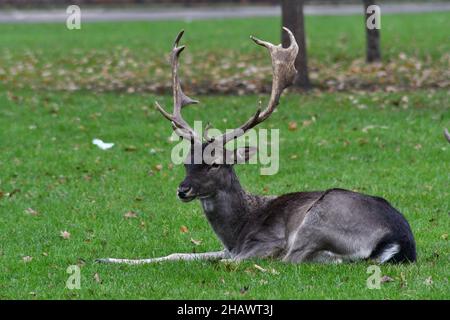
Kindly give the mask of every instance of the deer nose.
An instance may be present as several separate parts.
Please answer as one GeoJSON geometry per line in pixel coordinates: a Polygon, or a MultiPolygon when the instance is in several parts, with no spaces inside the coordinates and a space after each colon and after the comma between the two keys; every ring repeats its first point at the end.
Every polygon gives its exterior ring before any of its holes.
{"type": "Polygon", "coordinates": [[[177,191],[177,192],[179,198],[184,198],[188,196],[192,189],[191,187],[187,186],[180,186],[177,191]]]}

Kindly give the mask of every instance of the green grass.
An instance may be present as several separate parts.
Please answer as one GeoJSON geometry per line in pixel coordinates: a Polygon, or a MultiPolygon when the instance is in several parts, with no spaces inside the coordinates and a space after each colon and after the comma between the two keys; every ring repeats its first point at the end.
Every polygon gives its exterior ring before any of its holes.
{"type": "MultiPolygon", "coordinates": [[[[300,190],[315,190],[340,187],[385,197],[408,218],[417,241],[418,263],[410,265],[383,265],[382,272],[395,280],[382,284],[381,290],[368,290],[366,284],[368,263],[337,265],[295,265],[272,261],[253,260],[236,265],[205,262],[182,262],[140,266],[101,265],[93,263],[94,258],[111,257],[138,258],[162,256],[175,252],[200,252],[220,249],[220,244],[203,215],[198,203],[185,204],[176,200],[175,191],[184,174],[182,166],[170,167],[170,153],[174,143],[169,142],[170,126],[152,107],[155,98],[169,106],[171,97],[146,94],[104,93],[59,91],[51,86],[37,90],[21,85],[20,79],[0,85],[0,299],[100,299],[104,298],[247,299],[269,298],[304,299],[449,299],[449,278],[450,146],[442,137],[442,127],[450,127],[449,95],[445,88],[392,93],[375,92],[290,94],[283,97],[279,110],[261,128],[280,128],[280,170],[275,176],[259,176],[259,166],[245,165],[236,168],[242,184],[251,192],[277,194],[300,190]],[[74,263],[81,266],[81,290],[68,290],[66,268],[74,263]],[[93,137],[117,143],[111,150],[102,151],[91,144],[93,137]],[[297,121],[299,130],[288,130],[289,121],[297,121]],[[137,218],[125,219],[124,214],[129,211],[137,212],[137,218]],[[71,239],[61,239],[60,231],[70,231],[71,239]],[[277,273],[258,271],[254,263],[277,273]],[[305,127],[301,123],[314,117],[316,121],[305,127]],[[37,216],[29,215],[28,207],[38,212],[37,216]],[[188,226],[187,234],[180,231],[181,226],[188,226]],[[191,238],[202,242],[199,246],[191,242],[191,238]],[[101,283],[93,278],[97,272],[101,283]]],[[[276,42],[279,26],[279,19],[246,19],[202,22],[102,23],[83,24],[83,30],[70,32],[57,24],[1,25],[0,68],[7,68],[32,56],[38,59],[34,65],[40,68],[78,67],[74,62],[88,55],[88,65],[101,65],[100,57],[128,48],[137,63],[160,56],[168,50],[173,37],[180,28],[187,29],[186,39],[193,57],[212,52],[262,52],[247,40],[249,33],[276,42]]],[[[402,52],[419,57],[431,64],[448,54],[448,13],[383,16],[383,52],[388,60],[402,52]]],[[[323,62],[349,61],[363,56],[364,36],[359,16],[345,17],[307,17],[310,56],[323,62]]],[[[259,96],[200,96],[201,104],[184,109],[185,119],[209,121],[221,129],[238,125],[254,112],[259,96]]]]}
{"type": "MultiPolygon", "coordinates": [[[[179,29],[186,29],[185,41],[189,47],[189,51],[222,50],[230,49],[255,52],[260,50],[248,38],[250,34],[278,43],[280,31],[280,20],[273,18],[253,18],[251,19],[235,19],[183,22],[183,21],[91,23],[82,24],[82,30],[67,31],[65,24],[0,24],[3,50],[11,51],[13,56],[17,53],[36,49],[45,54],[49,61],[66,56],[68,52],[81,55],[85,50],[108,51],[118,47],[126,47],[131,49],[136,56],[142,55],[143,59],[166,53],[179,29]]],[[[382,38],[383,52],[388,59],[402,52],[410,55],[427,56],[438,58],[449,51],[448,35],[447,31],[450,27],[449,12],[436,13],[404,14],[387,14],[382,16],[382,38]]],[[[362,18],[358,15],[350,16],[306,16],[306,27],[310,56],[325,61],[345,61],[364,56],[365,46],[365,36],[362,18]]]]}
{"type": "MultiPolygon", "coordinates": [[[[231,89],[242,86],[234,77],[252,87],[263,79],[268,82],[268,72],[251,72],[251,68],[268,66],[266,52],[249,40],[249,35],[253,34],[261,38],[277,43],[280,37],[280,20],[274,18],[182,22],[84,23],[81,30],[67,30],[64,24],[1,24],[0,29],[2,44],[0,51],[0,79],[9,88],[67,89],[78,88],[101,91],[126,90],[150,92],[168,92],[167,56],[174,38],[181,28],[187,30],[183,41],[188,47],[183,58],[184,83],[198,92],[230,92],[216,88],[224,85],[219,80],[226,80],[231,89]]],[[[306,28],[311,77],[317,86],[339,87],[330,83],[344,81],[365,83],[367,76],[370,80],[366,87],[374,83],[383,86],[414,87],[417,81],[422,88],[447,86],[450,47],[446,30],[450,29],[449,12],[402,15],[383,15],[382,26],[382,52],[384,65],[373,68],[363,68],[365,52],[365,33],[362,19],[359,15],[335,17],[307,17],[306,28]]],[[[247,90],[249,94],[259,90],[247,90]]]]}
{"type": "MultiPolygon", "coordinates": [[[[18,193],[0,199],[0,298],[336,298],[449,298],[449,243],[445,236],[449,229],[449,145],[442,138],[442,127],[449,124],[448,95],[443,92],[434,93],[431,100],[428,92],[409,93],[408,109],[396,106],[402,95],[380,94],[354,96],[369,107],[361,110],[351,103],[345,94],[285,97],[279,111],[261,127],[280,129],[280,172],[274,176],[260,176],[257,165],[238,166],[237,170],[243,185],[251,192],[280,194],[291,191],[342,187],[385,197],[407,216],[416,237],[419,260],[417,264],[406,266],[382,266],[383,273],[395,279],[378,290],[366,290],[367,263],[334,266],[324,265],[293,265],[270,261],[255,261],[262,266],[276,269],[280,274],[261,273],[253,267],[254,261],[243,263],[237,267],[228,267],[219,263],[184,262],[130,267],[94,264],[93,259],[100,257],[154,257],[175,252],[220,250],[220,244],[205,220],[198,203],[184,204],[176,200],[175,191],[185,172],[179,165],[169,169],[171,144],[167,139],[171,131],[168,123],[152,109],[142,108],[154,100],[153,96],[105,94],[93,96],[86,93],[48,93],[37,95],[32,91],[16,92],[15,101],[11,102],[4,93],[0,95],[1,161],[0,185],[4,193],[20,188],[18,193]],[[84,261],[82,269],[82,290],[65,290],[66,267],[84,261]],[[110,151],[102,151],[90,144],[95,136],[117,144],[110,151]],[[316,122],[296,131],[288,131],[288,121],[300,122],[316,116],[316,122]],[[377,128],[364,133],[362,129],[370,125],[388,126],[386,130],[377,128]],[[138,218],[126,219],[122,216],[129,210],[137,212],[138,218]],[[71,233],[71,238],[65,241],[58,234],[65,229],[71,233]],[[25,212],[28,207],[40,212],[36,217],[25,212]],[[103,282],[99,284],[92,278],[97,272],[103,282]],[[31,263],[22,261],[23,256],[33,256],[31,263]],[[138,149],[133,152],[124,151],[131,144],[138,149]],[[424,281],[431,276],[434,284],[427,286],[424,281]],[[198,247],[193,244],[191,238],[203,241],[198,247]],[[182,225],[189,227],[189,233],[179,231],[182,225]],[[239,293],[242,287],[250,287],[246,294],[239,293]],[[159,172],[153,168],[159,164],[164,166],[159,172]]],[[[222,118],[227,118],[231,126],[251,115],[257,96],[240,97],[202,97],[203,104],[185,111],[186,117],[191,121],[199,115],[223,128],[222,118]]]]}

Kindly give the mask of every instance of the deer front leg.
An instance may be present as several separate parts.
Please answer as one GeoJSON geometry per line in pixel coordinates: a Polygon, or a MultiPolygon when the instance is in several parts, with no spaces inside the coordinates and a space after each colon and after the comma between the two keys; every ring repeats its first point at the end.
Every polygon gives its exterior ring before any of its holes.
{"type": "Polygon", "coordinates": [[[99,263],[103,263],[126,264],[131,265],[148,264],[167,261],[181,261],[204,260],[218,260],[223,259],[229,257],[229,253],[224,250],[223,251],[200,253],[177,253],[171,254],[167,256],[155,258],[143,259],[122,259],[112,258],[96,259],[95,261],[99,263]]]}

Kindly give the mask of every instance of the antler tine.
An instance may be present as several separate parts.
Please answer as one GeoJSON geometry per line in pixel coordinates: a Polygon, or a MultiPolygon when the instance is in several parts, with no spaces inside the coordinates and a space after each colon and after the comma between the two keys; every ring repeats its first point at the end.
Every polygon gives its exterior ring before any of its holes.
{"type": "Polygon", "coordinates": [[[444,135],[445,137],[448,141],[449,143],[450,141],[450,133],[449,132],[445,127],[444,131],[444,135]]]}
{"type": "Polygon", "coordinates": [[[283,26],[283,30],[288,33],[290,40],[290,46],[287,48],[283,48],[281,44],[276,46],[268,42],[260,40],[254,37],[251,39],[257,44],[266,47],[269,51],[271,56],[273,72],[273,78],[271,94],[267,108],[260,114],[260,123],[269,117],[279,103],[279,99],[284,89],[291,85],[293,82],[297,73],[295,66],[295,62],[298,52],[298,45],[292,32],[287,28],[283,26]]]}
{"type": "Polygon", "coordinates": [[[288,28],[284,27],[282,28],[288,33],[290,40],[290,46],[287,48],[283,48],[282,45],[275,45],[269,42],[261,40],[253,36],[249,37],[257,44],[266,47],[270,54],[272,63],[273,75],[271,94],[267,107],[263,111],[259,108],[255,114],[245,123],[240,127],[227,134],[225,134],[219,139],[224,144],[243,135],[247,131],[268,118],[272,114],[279,102],[280,96],[285,88],[292,84],[297,73],[295,66],[295,62],[298,52],[298,45],[292,32],[288,28]]]}
{"type": "Polygon", "coordinates": [[[249,119],[241,126],[231,131],[226,133],[220,137],[215,139],[225,145],[228,142],[241,136],[245,134],[245,132],[257,125],[260,122],[259,119],[261,112],[261,103],[260,101],[260,105],[254,115],[249,119]]]}
{"type": "Polygon", "coordinates": [[[181,116],[181,109],[186,105],[198,103],[198,101],[191,98],[184,94],[181,87],[178,74],[178,62],[180,54],[185,48],[185,46],[179,46],[179,42],[184,34],[184,30],[181,30],[177,36],[174,42],[170,57],[172,69],[172,78],[173,100],[173,115],[166,112],[156,101],[156,107],[164,117],[172,122],[175,132],[180,136],[184,138],[189,139],[192,141],[196,140],[202,142],[198,135],[181,116]]]}

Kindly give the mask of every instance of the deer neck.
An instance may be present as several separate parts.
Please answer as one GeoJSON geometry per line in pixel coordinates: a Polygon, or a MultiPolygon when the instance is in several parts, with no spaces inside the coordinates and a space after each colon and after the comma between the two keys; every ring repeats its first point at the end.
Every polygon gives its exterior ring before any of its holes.
{"type": "Polygon", "coordinates": [[[218,191],[215,195],[200,199],[204,212],[209,222],[221,241],[230,252],[236,247],[239,236],[255,210],[260,203],[259,196],[250,195],[242,188],[237,177],[233,170],[231,178],[231,182],[228,188],[218,191]]]}

